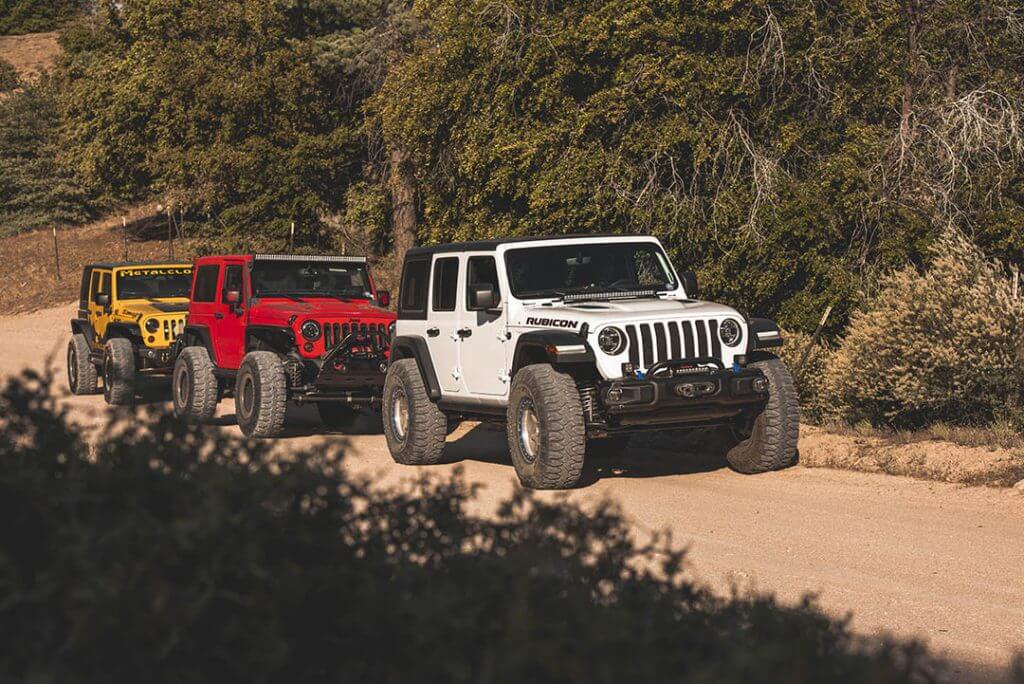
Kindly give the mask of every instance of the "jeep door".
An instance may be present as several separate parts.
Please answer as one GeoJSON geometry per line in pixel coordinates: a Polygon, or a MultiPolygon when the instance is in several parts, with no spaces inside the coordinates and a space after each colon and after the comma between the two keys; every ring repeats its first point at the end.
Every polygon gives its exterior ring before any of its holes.
{"type": "Polygon", "coordinates": [[[107,270],[94,269],[92,273],[88,303],[89,318],[96,335],[95,343],[102,343],[109,323],[112,303],[109,299],[111,295],[111,271],[107,270]],[[106,305],[99,302],[101,295],[105,295],[108,299],[106,305]]]}
{"type": "Polygon", "coordinates": [[[425,339],[443,394],[452,395],[460,393],[462,389],[459,350],[461,339],[457,333],[460,323],[460,315],[457,304],[462,270],[460,257],[452,255],[437,255],[433,261],[429,302],[430,308],[425,330],[425,339]]]}
{"type": "Polygon", "coordinates": [[[492,397],[496,399],[507,394],[508,388],[507,361],[507,314],[505,309],[495,255],[489,253],[478,255],[469,255],[466,261],[463,294],[460,298],[460,324],[455,334],[462,339],[459,345],[460,363],[463,373],[465,391],[470,395],[481,398],[492,397]],[[491,287],[499,298],[491,308],[474,306],[471,293],[478,287],[491,287]]]}
{"type": "Polygon", "coordinates": [[[228,259],[224,263],[217,302],[217,309],[214,313],[215,336],[219,340],[221,364],[223,368],[238,369],[247,350],[245,337],[247,321],[246,308],[248,300],[245,281],[246,271],[243,259],[228,259]]]}

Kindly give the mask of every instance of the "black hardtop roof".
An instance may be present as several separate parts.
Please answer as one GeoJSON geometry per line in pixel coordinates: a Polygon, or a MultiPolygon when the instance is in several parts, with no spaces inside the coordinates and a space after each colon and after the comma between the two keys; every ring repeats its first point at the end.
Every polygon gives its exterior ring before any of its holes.
{"type": "Polygon", "coordinates": [[[406,254],[406,258],[443,253],[470,251],[494,251],[499,245],[553,240],[626,237],[645,238],[653,237],[649,234],[624,234],[603,233],[599,234],[574,234],[505,238],[458,242],[416,247],[409,249],[406,254]]]}
{"type": "Polygon", "coordinates": [[[191,266],[191,262],[187,260],[170,259],[169,260],[142,261],[93,263],[85,265],[84,269],[110,269],[128,267],[157,266],[160,265],[186,265],[191,266]]]}

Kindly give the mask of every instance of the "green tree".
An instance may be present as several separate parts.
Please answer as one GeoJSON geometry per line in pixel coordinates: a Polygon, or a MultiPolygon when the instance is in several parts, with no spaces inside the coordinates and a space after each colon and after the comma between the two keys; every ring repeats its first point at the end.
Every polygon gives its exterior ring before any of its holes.
{"type": "Polygon", "coordinates": [[[0,58],[0,94],[9,92],[19,87],[20,83],[20,79],[16,68],[7,60],[0,58]]]}
{"type": "Polygon", "coordinates": [[[322,213],[336,207],[345,190],[349,159],[361,146],[355,131],[340,124],[313,70],[311,44],[291,38],[286,13],[274,0],[185,1],[125,2],[98,30],[106,37],[92,41],[104,46],[71,56],[72,74],[62,102],[67,122],[67,140],[78,171],[110,196],[124,198],[157,191],[168,204],[208,218],[207,229],[221,239],[246,244],[283,245],[292,219],[306,227],[317,225],[322,213]]]}
{"type": "MultiPolygon", "coordinates": [[[[998,226],[1011,226],[1019,211],[1020,159],[1013,142],[996,144],[998,130],[1010,130],[1020,108],[1019,10],[997,0],[931,2],[924,18],[904,11],[897,0],[818,2],[785,1],[742,3],[714,0],[672,4],[650,0],[580,1],[551,5],[515,0],[505,3],[428,0],[416,5],[428,30],[413,56],[394,65],[373,104],[387,138],[406,141],[415,165],[429,240],[495,235],[579,232],[652,232],[665,239],[679,261],[699,268],[709,294],[779,318],[789,327],[811,329],[827,302],[838,304],[837,327],[878,272],[921,258],[927,246],[950,219],[973,224],[986,212],[1000,214],[998,226]],[[940,126],[964,103],[944,104],[948,79],[930,75],[946,71],[948,46],[957,33],[986,36],[958,72],[956,92],[994,91],[961,119],[979,122],[989,135],[980,146],[965,139],[953,162],[941,160],[941,142],[956,139],[940,126]],[[950,166],[970,174],[943,197],[935,192],[950,166]],[[996,202],[981,196],[987,180],[999,180],[996,202]],[[906,33],[916,22],[923,27],[910,47],[906,33]],[[907,123],[918,137],[899,136],[907,123]]],[[[1005,233],[990,243],[1008,244],[1005,233]]]]}
{"type": "Polygon", "coordinates": [[[51,31],[60,27],[62,23],[79,13],[83,4],[80,0],[0,0],[0,34],[20,34],[51,31]]]}
{"type": "Polygon", "coordinates": [[[61,160],[61,149],[59,131],[60,121],[57,103],[57,86],[50,78],[44,78],[0,100],[0,188],[0,234],[81,222],[91,217],[94,212],[93,198],[61,160]]]}

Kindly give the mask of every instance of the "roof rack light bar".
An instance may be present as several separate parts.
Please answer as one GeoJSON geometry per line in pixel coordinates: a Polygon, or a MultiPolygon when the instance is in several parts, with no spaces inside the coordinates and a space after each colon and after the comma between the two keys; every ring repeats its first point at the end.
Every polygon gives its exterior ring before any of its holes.
{"type": "Polygon", "coordinates": [[[316,261],[329,262],[352,263],[364,263],[367,261],[366,257],[354,256],[318,255],[273,254],[253,254],[254,261],[316,261]]]}

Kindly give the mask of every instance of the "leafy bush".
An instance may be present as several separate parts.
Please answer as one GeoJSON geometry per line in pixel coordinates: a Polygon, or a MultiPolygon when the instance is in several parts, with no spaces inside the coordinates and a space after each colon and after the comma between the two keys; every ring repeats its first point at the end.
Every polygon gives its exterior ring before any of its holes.
{"type": "Polygon", "coordinates": [[[787,365],[792,375],[799,394],[801,409],[801,420],[814,422],[824,414],[822,403],[822,389],[824,374],[832,351],[824,342],[811,343],[812,336],[803,332],[783,330],[784,346],[778,349],[778,355],[787,365]]]}
{"type": "Polygon", "coordinates": [[[823,616],[810,600],[786,609],[767,596],[718,598],[681,576],[682,556],[662,540],[637,546],[625,521],[607,504],[587,512],[563,503],[543,503],[520,492],[486,520],[466,513],[474,491],[457,476],[445,483],[423,480],[399,490],[381,491],[341,470],[336,454],[276,459],[268,446],[185,425],[162,413],[117,415],[91,451],[48,393],[49,379],[28,375],[7,384],[0,397],[0,592],[5,598],[0,616],[0,670],[11,679],[41,681],[519,681],[804,681],[883,682],[928,681],[934,673],[921,646],[885,644],[870,650],[853,639],[845,624],[823,616]]]}
{"type": "Polygon", "coordinates": [[[15,67],[7,60],[0,58],[0,93],[7,93],[19,87],[20,81],[18,73],[15,67]]]}
{"type": "Polygon", "coordinates": [[[917,427],[941,421],[959,425],[988,423],[1020,400],[1022,359],[1020,346],[1024,336],[1024,299],[1013,299],[1012,284],[998,264],[988,260],[977,248],[956,232],[949,231],[933,246],[931,265],[923,272],[908,266],[881,280],[879,292],[868,302],[864,310],[854,315],[848,333],[827,366],[822,391],[824,405],[836,416],[851,423],[862,420],[899,427],[917,427]]]}

